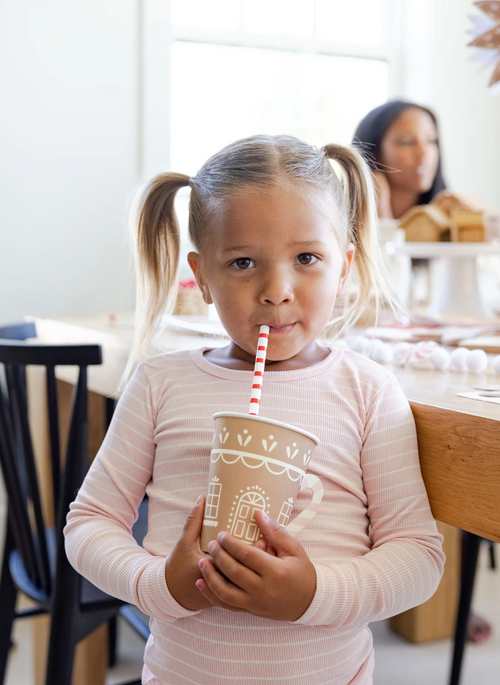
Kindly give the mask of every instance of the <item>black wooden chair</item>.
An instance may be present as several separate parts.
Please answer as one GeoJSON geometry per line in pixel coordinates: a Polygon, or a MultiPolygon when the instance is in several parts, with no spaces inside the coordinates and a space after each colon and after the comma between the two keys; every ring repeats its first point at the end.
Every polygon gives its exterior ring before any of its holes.
{"type": "MultiPolygon", "coordinates": [[[[45,685],[71,685],[75,649],[77,643],[116,614],[124,603],[107,595],[85,580],[71,566],[65,556],[63,530],[69,505],[82,482],[87,469],[87,366],[101,364],[101,348],[97,345],[42,345],[0,340],[0,362],[5,372],[4,385],[0,384],[0,461],[8,497],[7,527],[0,583],[0,685],[4,682],[13,623],[15,619],[47,613],[51,615],[51,621],[45,685]],[[44,518],[28,420],[28,407],[25,376],[25,365],[42,365],[46,370],[51,465],[54,527],[48,527],[44,518]],[[75,387],[65,459],[61,458],[55,366],[70,365],[79,367],[78,383],[75,387]],[[36,603],[36,608],[16,612],[16,600],[19,589],[36,603]]],[[[140,685],[140,680],[134,680],[133,685],[140,685]]]]}

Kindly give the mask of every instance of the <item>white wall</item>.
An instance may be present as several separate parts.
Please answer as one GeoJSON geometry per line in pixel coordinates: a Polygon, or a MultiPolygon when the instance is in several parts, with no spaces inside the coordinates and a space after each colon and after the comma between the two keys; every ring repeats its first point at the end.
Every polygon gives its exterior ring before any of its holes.
{"type": "Polygon", "coordinates": [[[402,96],[431,107],[439,118],[445,177],[450,189],[476,194],[500,211],[500,93],[492,94],[487,85],[492,72],[492,67],[480,72],[479,62],[471,60],[475,49],[467,46],[472,37],[466,32],[473,26],[468,16],[481,14],[472,0],[405,0],[405,35],[401,44],[404,62],[402,72],[406,75],[400,86],[402,96]]]}
{"type": "Polygon", "coordinates": [[[0,89],[2,96],[0,118],[0,323],[14,321],[28,313],[46,316],[93,314],[132,309],[133,303],[125,208],[131,190],[137,182],[138,151],[137,146],[136,0],[4,0],[0,5],[0,89]]]}

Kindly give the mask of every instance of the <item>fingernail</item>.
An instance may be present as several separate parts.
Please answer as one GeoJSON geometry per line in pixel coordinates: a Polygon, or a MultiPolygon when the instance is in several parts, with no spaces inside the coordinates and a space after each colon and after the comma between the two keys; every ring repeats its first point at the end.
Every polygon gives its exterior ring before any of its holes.
{"type": "Polygon", "coordinates": [[[205,560],[203,559],[202,558],[199,562],[199,568],[201,569],[203,568],[205,564],[205,560]]]}
{"type": "Polygon", "coordinates": [[[264,510],[263,515],[263,517],[266,522],[270,521],[271,520],[267,513],[264,510]]]}
{"type": "Polygon", "coordinates": [[[196,587],[199,589],[201,589],[202,585],[202,583],[199,579],[196,583],[196,587]]]}
{"type": "Polygon", "coordinates": [[[201,501],[203,496],[201,495],[197,498],[196,503],[197,506],[201,501]]]}
{"type": "Polygon", "coordinates": [[[226,533],[224,532],[220,532],[217,536],[217,538],[218,542],[222,544],[224,541],[226,533]]]}
{"type": "Polygon", "coordinates": [[[212,553],[216,545],[215,541],[210,541],[207,546],[209,553],[212,553]]]}

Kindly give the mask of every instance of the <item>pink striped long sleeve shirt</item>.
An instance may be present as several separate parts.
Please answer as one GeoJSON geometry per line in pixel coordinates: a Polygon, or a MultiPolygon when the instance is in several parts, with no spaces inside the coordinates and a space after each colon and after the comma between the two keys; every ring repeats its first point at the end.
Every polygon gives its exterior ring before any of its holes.
{"type": "MultiPolygon", "coordinates": [[[[151,636],[146,646],[143,682],[148,685],[265,685],[371,685],[374,663],[372,640],[368,624],[394,615],[427,600],[435,591],[443,571],[442,539],[433,520],[419,465],[415,427],[410,408],[392,372],[353,352],[333,349],[325,360],[310,367],[289,371],[266,371],[260,415],[300,427],[318,436],[320,441],[307,470],[320,477],[326,491],[318,514],[297,537],[316,568],[317,588],[311,605],[296,622],[279,622],[215,607],[197,612],[187,610],[172,598],[165,581],[165,561],[179,537],[187,515],[199,495],[206,491],[215,411],[247,411],[252,372],[225,369],[209,362],[200,349],[156,356],[141,364],[121,397],[106,438],[70,510],[65,530],[67,555],[77,570],[106,592],[136,605],[150,617],[151,636]],[[148,533],[141,547],[136,544],[130,532],[145,492],[149,497],[148,533]]],[[[299,495],[293,516],[307,505],[308,491],[299,495]]]]}

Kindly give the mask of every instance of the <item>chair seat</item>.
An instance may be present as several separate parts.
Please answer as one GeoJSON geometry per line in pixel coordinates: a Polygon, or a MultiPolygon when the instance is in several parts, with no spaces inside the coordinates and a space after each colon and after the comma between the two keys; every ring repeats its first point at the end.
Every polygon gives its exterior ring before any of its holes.
{"type": "MultiPolygon", "coordinates": [[[[52,595],[48,594],[31,579],[26,570],[20,555],[16,549],[10,553],[9,566],[12,578],[18,589],[32,599],[48,609],[51,605],[52,601],[52,595]]],[[[94,606],[98,604],[120,606],[123,602],[109,595],[98,588],[89,581],[81,577],[80,594],[80,603],[83,610],[88,605],[94,606]]],[[[51,577],[52,586],[54,581],[55,557],[56,548],[55,539],[55,532],[53,528],[46,529],[46,539],[52,578],[51,577]]]]}

